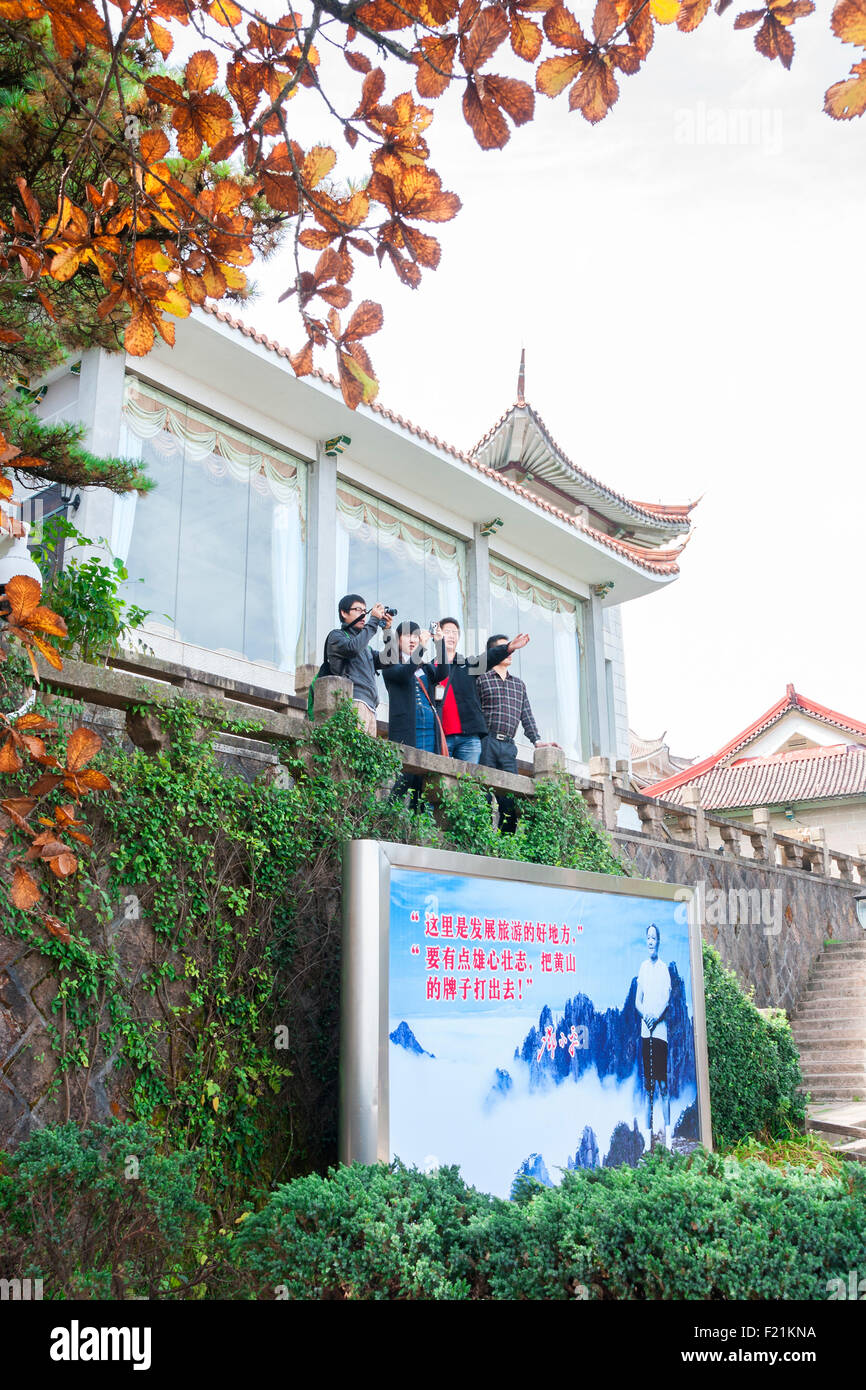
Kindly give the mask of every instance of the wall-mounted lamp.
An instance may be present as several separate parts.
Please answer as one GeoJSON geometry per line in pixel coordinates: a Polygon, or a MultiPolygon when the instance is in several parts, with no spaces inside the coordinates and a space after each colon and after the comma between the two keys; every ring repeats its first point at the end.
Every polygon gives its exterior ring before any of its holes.
{"type": "Polygon", "coordinates": [[[74,514],[79,508],[81,501],[81,492],[79,488],[69,484],[60,484],[60,496],[65,508],[69,513],[74,514]]]}
{"type": "Polygon", "coordinates": [[[591,589],[594,595],[600,598],[605,598],[610,591],[615,587],[614,581],[607,581],[605,582],[591,585],[591,589]]]}
{"type": "Polygon", "coordinates": [[[862,929],[866,932],[866,893],[855,894],[855,907],[858,920],[862,929]]]}
{"type": "Polygon", "coordinates": [[[324,442],[323,446],[326,457],[334,457],[342,454],[347,446],[351,444],[350,437],[343,435],[338,435],[324,442]]]}
{"type": "Polygon", "coordinates": [[[795,818],[795,807],[792,805],[785,805],[784,812],[785,818],[789,821],[793,821],[795,818]]]}
{"type": "Polygon", "coordinates": [[[491,520],[480,525],[480,534],[485,537],[491,536],[503,526],[504,522],[502,518],[496,517],[491,520]]]}

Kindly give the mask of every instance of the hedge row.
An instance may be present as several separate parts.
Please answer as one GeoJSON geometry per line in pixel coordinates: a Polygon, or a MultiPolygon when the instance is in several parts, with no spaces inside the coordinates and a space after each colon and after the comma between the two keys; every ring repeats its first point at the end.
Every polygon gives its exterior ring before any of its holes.
{"type": "Polygon", "coordinates": [[[511,1203],[468,1189],[455,1167],[427,1175],[397,1165],[351,1166],[293,1180],[276,1189],[258,1212],[243,1213],[220,1228],[195,1196],[196,1155],[161,1155],[147,1126],[115,1124],[80,1130],[73,1124],[37,1133],[0,1167],[0,1278],[42,1276],[45,1298],[220,1298],[301,1300],[826,1299],[834,1281],[861,1267],[866,1243],[866,1168],[850,1164],[837,1176],[696,1151],[687,1157],[659,1151],[633,1168],[582,1170],[564,1175],[561,1187],[550,1189],[528,1182],[511,1203]]]}

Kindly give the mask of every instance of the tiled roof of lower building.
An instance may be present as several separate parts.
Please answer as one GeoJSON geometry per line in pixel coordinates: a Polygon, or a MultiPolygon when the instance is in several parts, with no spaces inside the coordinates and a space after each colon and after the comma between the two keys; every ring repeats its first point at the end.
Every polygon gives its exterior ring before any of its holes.
{"type": "Polygon", "coordinates": [[[647,795],[666,800],[676,800],[671,794],[683,786],[701,780],[715,767],[729,766],[738,752],[792,711],[804,714],[831,728],[862,738],[866,738],[866,723],[844,715],[797,692],[792,684],[788,684],[785,695],[714,754],[695,763],[686,769],[644,789],[647,795]]]}
{"type": "MultiPolygon", "coordinates": [[[[852,796],[866,796],[866,746],[851,744],[842,744],[779,753],[766,758],[744,759],[727,766],[713,768],[697,780],[701,790],[701,803],[707,811],[790,804],[852,796]]],[[[664,799],[675,803],[682,802],[685,786],[680,786],[665,794],[664,799]]]]}

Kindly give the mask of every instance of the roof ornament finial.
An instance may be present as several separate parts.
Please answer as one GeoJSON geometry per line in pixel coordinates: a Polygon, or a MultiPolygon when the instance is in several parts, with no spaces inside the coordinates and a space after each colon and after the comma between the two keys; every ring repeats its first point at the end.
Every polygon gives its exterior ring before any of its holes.
{"type": "Polygon", "coordinates": [[[521,353],[517,387],[517,397],[516,404],[520,407],[525,407],[525,349],[521,348],[521,353]]]}
{"type": "Polygon", "coordinates": [[[788,683],[786,689],[786,694],[788,701],[791,705],[797,705],[797,695],[793,683],[788,683]]]}

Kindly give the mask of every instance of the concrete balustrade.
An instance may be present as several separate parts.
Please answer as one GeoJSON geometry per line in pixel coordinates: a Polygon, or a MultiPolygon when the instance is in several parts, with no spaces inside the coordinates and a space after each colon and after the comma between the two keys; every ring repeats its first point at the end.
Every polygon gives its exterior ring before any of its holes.
{"type": "MultiPolygon", "coordinates": [[[[60,673],[43,666],[43,681],[59,695],[82,701],[87,707],[84,722],[111,727],[148,751],[157,752],[161,746],[158,713],[125,712],[179,694],[203,698],[215,717],[257,723],[256,730],[225,735],[225,752],[237,747],[239,758],[256,761],[250,749],[256,749],[263,774],[277,762],[273,744],[299,738],[306,724],[306,699],[174,665],[158,659],[129,654],[100,667],[68,660],[60,673]]],[[[856,856],[828,849],[822,830],[813,828],[811,843],[778,834],[772,829],[767,808],[756,808],[751,822],[733,821],[702,809],[698,787],[686,787],[682,805],[647,798],[627,786],[627,763],[598,757],[590,759],[587,778],[575,778],[591,814],[615,839],[636,837],[662,846],[686,846],[700,853],[856,885],[866,885],[866,854],[856,856]],[[627,812],[636,813],[640,830],[621,831],[621,819],[627,812]]],[[[540,780],[567,775],[564,751],[552,746],[536,748],[533,763],[517,774],[478,767],[400,745],[405,771],[432,785],[456,786],[459,777],[479,778],[497,792],[532,797],[540,780]]],[[[313,720],[328,718],[340,700],[351,697],[351,683],[337,677],[321,677],[314,686],[313,720]]]]}

